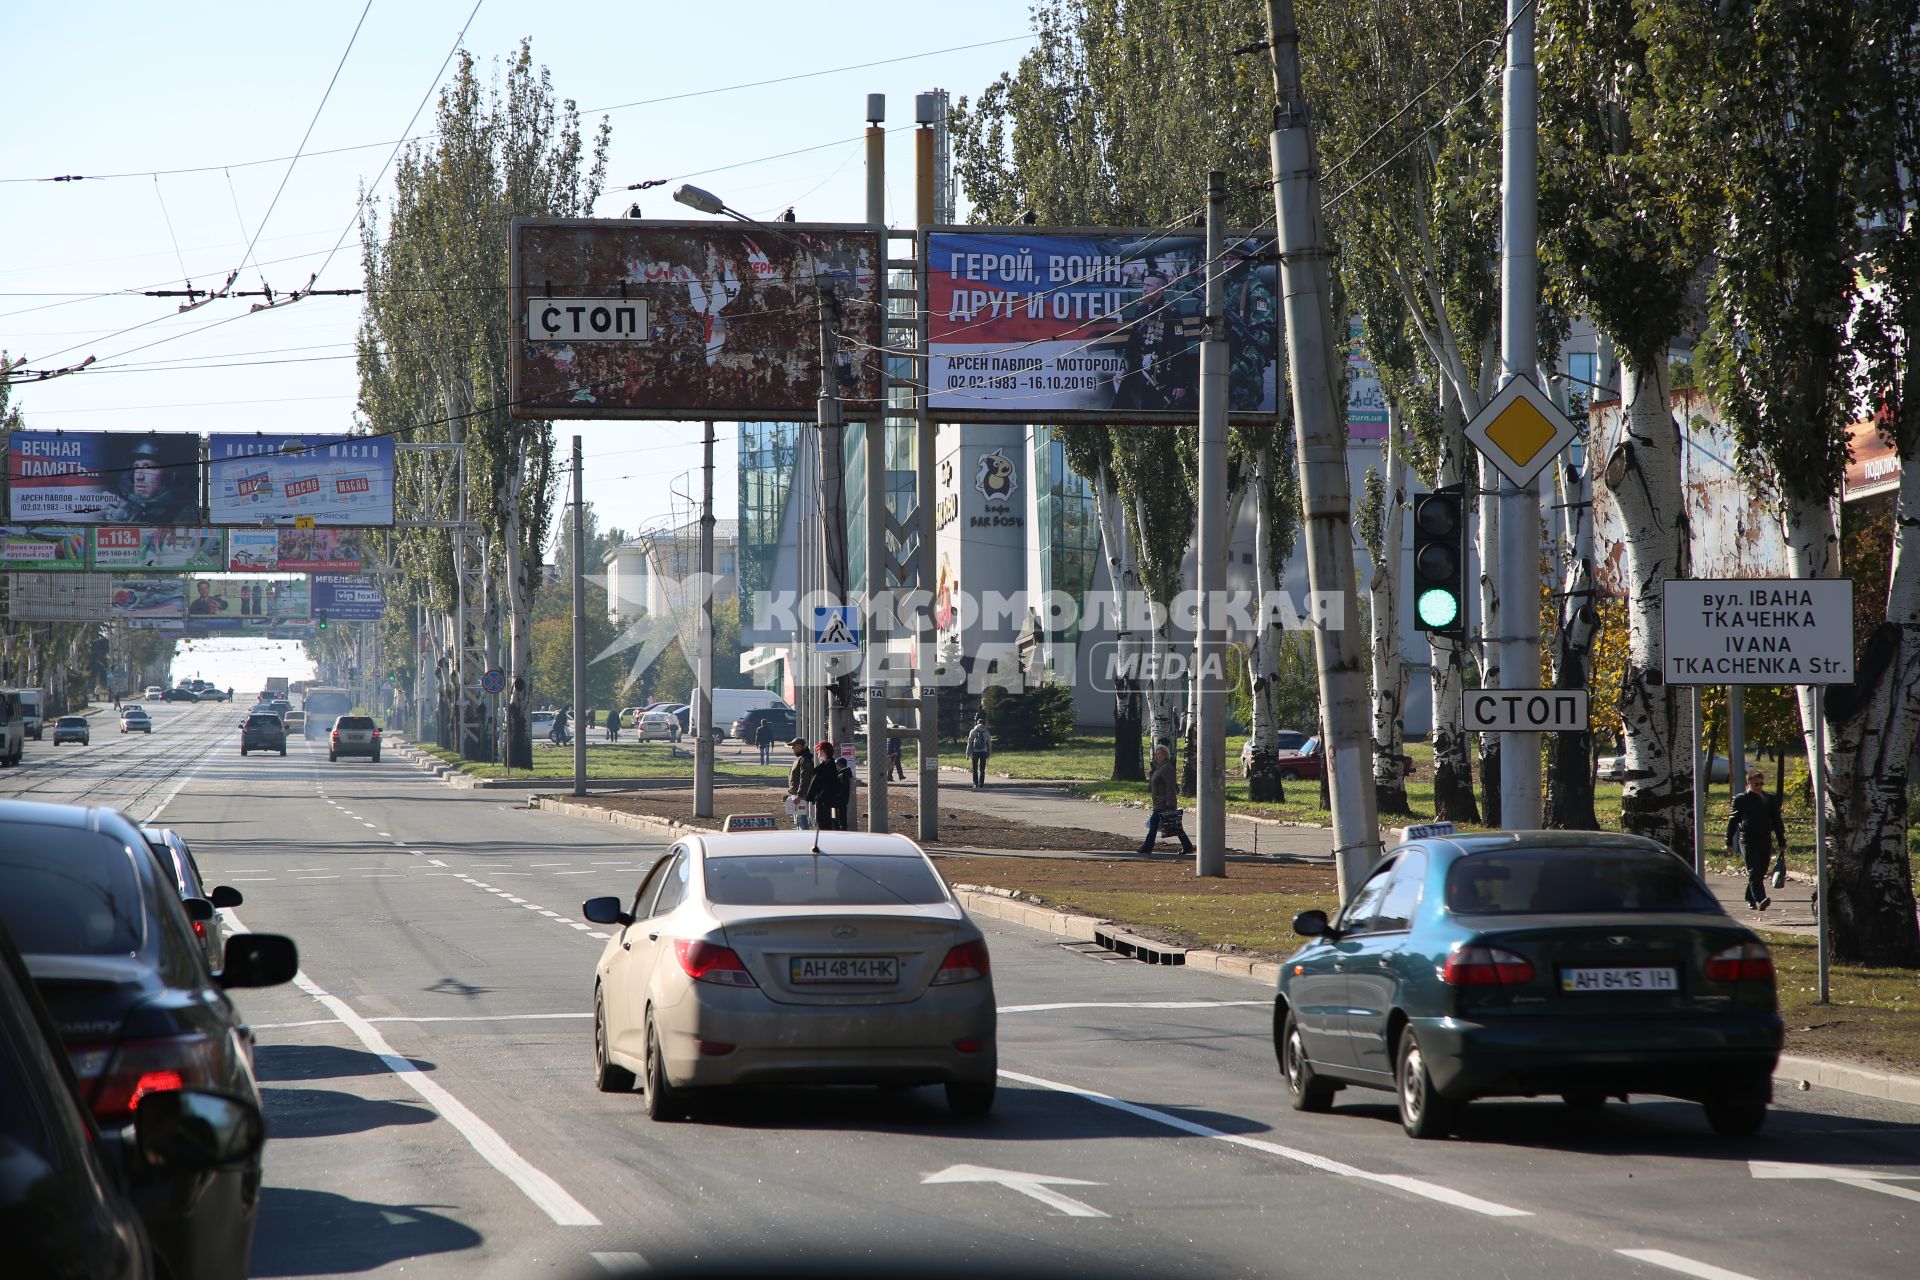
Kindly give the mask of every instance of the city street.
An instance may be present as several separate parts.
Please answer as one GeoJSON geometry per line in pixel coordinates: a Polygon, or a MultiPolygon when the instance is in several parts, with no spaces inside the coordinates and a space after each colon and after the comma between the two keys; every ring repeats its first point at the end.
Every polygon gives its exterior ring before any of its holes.
{"type": "Polygon", "coordinates": [[[1555,1100],[1478,1103],[1453,1141],[1414,1143],[1401,1133],[1388,1095],[1348,1091],[1330,1116],[1289,1111],[1272,1055],[1270,992],[1250,982],[1136,964],[1006,923],[986,921],[1000,1011],[1000,1101],[984,1123],[953,1120],[937,1090],[773,1090],[707,1101],[685,1123],[650,1123],[639,1096],[595,1093],[589,1052],[592,968],[605,934],[577,915],[582,898],[631,892],[663,845],[619,828],[527,810],[522,794],[450,789],[401,760],[327,762],[324,749],[295,738],[286,757],[238,755],[235,707],[154,705],[152,737],[120,737],[102,715],[92,747],[29,743],[24,765],[0,775],[0,796],[110,804],[183,833],[211,884],[232,884],[247,896],[233,924],[295,937],[303,965],[296,985],[237,995],[253,1026],[271,1133],[254,1275],[443,1277],[726,1272],[904,1275],[1507,1276],[1885,1277],[1913,1272],[1920,1199],[1920,1110],[1827,1091],[1783,1092],[1767,1128],[1754,1140],[1715,1139],[1695,1106],[1637,1099],[1584,1129],[1555,1100]]]}

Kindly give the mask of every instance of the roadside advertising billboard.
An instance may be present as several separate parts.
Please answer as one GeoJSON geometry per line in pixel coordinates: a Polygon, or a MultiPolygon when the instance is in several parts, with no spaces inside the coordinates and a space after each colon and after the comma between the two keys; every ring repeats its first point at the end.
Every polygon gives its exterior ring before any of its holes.
{"type": "Polygon", "coordinates": [[[7,575],[11,580],[6,594],[7,616],[18,621],[107,621],[110,615],[110,586],[108,578],[90,574],[62,574],[39,572],[20,572],[7,575]]]}
{"type": "Polygon", "coordinates": [[[116,578],[110,580],[110,618],[115,621],[180,621],[184,618],[185,598],[185,581],[178,578],[116,578]]]}
{"type": "Polygon", "coordinates": [[[229,572],[357,572],[374,561],[368,532],[355,529],[235,529],[227,531],[227,568],[229,572]]]}
{"type": "Polygon", "coordinates": [[[217,571],[225,567],[225,538],[221,530],[208,528],[174,527],[102,526],[91,530],[91,562],[94,569],[101,571],[137,572],[143,570],[168,571],[217,571]]]}
{"type": "Polygon", "coordinates": [[[1349,441],[1384,440],[1388,432],[1388,420],[1384,391],[1366,346],[1362,324],[1355,320],[1350,322],[1348,331],[1346,396],[1347,432],[1349,441]]]}
{"type": "Polygon", "coordinates": [[[184,616],[195,625],[211,625],[224,630],[243,629],[251,625],[268,626],[291,621],[306,621],[310,615],[311,588],[307,578],[246,579],[215,577],[195,577],[187,582],[184,616]]]}
{"type": "Polygon", "coordinates": [[[216,525],[289,525],[305,516],[322,526],[390,526],[394,519],[394,444],[389,436],[269,435],[257,434],[211,434],[208,447],[209,522],[216,525]]]}
{"type": "Polygon", "coordinates": [[[87,530],[56,526],[0,526],[0,570],[22,570],[44,572],[77,572],[86,570],[87,530]]]}
{"type": "Polygon", "coordinates": [[[880,397],[884,237],[878,229],[845,224],[519,219],[513,223],[510,268],[513,339],[510,357],[511,414],[518,418],[718,419],[762,421],[813,421],[819,385],[819,281],[830,285],[838,304],[838,376],[848,418],[872,415],[880,397]]]}
{"type": "Polygon", "coordinates": [[[315,573],[312,577],[312,611],[315,616],[325,613],[330,622],[379,620],[387,607],[383,589],[377,578],[315,573]]]}
{"type": "Polygon", "coordinates": [[[8,436],[8,518],[17,523],[117,523],[188,526],[199,522],[199,475],[200,437],[194,434],[27,431],[14,431],[8,436]]]}
{"type": "MultiPolygon", "coordinates": [[[[1115,230],[956,227],[933,229],[922,236],[929,360],[929,405],[943,421],[1073,422],[1194,421],[1198,416],[1199,346],[1204,332],[1205,238],[1198,230],[1115,230]]],[[[1228,331],[1230,413],[1248,421],[1271,417],[1277,405],[1281,311],[1273,237],[1230,235],[1224,261],[1228,331]]]]}

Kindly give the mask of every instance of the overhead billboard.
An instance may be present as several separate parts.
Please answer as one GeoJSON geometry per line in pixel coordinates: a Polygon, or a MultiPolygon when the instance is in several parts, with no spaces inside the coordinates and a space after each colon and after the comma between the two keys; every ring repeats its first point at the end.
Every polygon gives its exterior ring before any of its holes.
{"type": "Polygon", "coordinates": [[[43,572],[80,572],[87,568],[87,530],[59,526],[0,526],[0,570],[21,570],[43,572]]]}
{"type": "Polygon", "coordinates": [[[209,508],[211,525],[291,525],[304,518],[323,526],[392,526],[394,519],[394,442],[389,436],[267,435],[257,434],[213,434],[208,440],[209,508]]]}
{"type": "MultiPolygon", "coordinates": [[[[1757,494],[1740,474],[1734,433],[1702,390],[1687,388],[1671,392],[1670,409],[1680,446],[1682,496],[1690,542],[1688,573],[1694,577],[1715,579],[1788,577],[1793,575],[1782,528],[1765,495],[1757,494]]],[[[1609,596],[1628,595],[1624,520],[1607,480],[1608,464],[1625,430],[1620,400],[1596,402],[1589,410],[1588,464],[1592,472],[1593,539],[1597,587],[1609,596]]]]}
{"type": "MultiPolygon", "coordinates": [[[[1194,421],[1198,415],[1199,349],[1204,332],[1205,242],[1199,231],[952,227],[931,229],[923,235],[924,293],[929,358],[929,405],[943,421],[1065,422],[1194,421]]],[[[1231,414],[1245,421],[1270,420],[1277,407],[1281,315],[1273,237],[1233,235],[1224,256],[1231,414]]]]}
{"type": "Polygon", "coordinates": [[[812,420],[817,413],[821,283],[832,288],[838,344],[837,378],[848,417],[873,413],[881,394],[884,239],[879,229],[845,224],[779,223],[775,225],[621,219],[516,219],[512,226],[510,270],[513,338],[510,360],[510,413],[517,418],[723,419],[753,421],[812,420]]]}
{"type": "Polygon", "coordinates": [[[370,531],[355,529],[232,529],[227,534],[227,569],[231,572],[357,572],[374,563],[370,531]]]}
{"type": "Polygon", "coordinates": [[[199,523],[199,486],[200,436],[181,433],[144,433],[13,431],[8,438],[8,509],[10,521],[25,524],[50,523],[189,525],[199,523]]]}
{"type": "Polygon", "coordinates": [[[375,578],[343,575],[315,574],[312,578],[312,612],[315,617],[325,614],[330,622],[379,620],[385,612],[386,602],[381,583],[375,578]]]}
{"type": "Polygon", "coordinates": [[[163,571],[217,571],[225,568],[225,538],[222,531],[209,528],[175,527],[102,526],[90,530],[92,567],[96,570],[112,572],[163,571]]]}
{"type": "Polygon", "coordinates": [[[185,604],[185,582],[178,578],[110,578],[110,616],[114,621],[177,622],[183,619],[185,604]]]}
{"type": "Polygon", "coordinates": [[[265,626],[288,621],[306,621],[310,616],[311,587],[306,578],[241,579],[236,578],[196,577],[188,582],[185,598],[185,617],[196,625],[215,624],[229,630],[241,629],[254,624],[265,626]]]}
{"type": "Polygon", "coordinates": [[[8,575],[11,580],[6,594],[7,616],[17,621],[51,622],[56,621],[107,621],[110,615],[110,581],[99,575],[19,572],[8,575]]]}

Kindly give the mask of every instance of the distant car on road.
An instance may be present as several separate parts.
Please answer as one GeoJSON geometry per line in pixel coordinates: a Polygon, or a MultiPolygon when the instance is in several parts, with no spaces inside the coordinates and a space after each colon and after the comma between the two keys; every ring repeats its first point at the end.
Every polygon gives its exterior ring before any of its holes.
{"type": "Polygon", "coordinates": [[[213,702],[227,702],[231,700],[230,694],[227,690],[208,685],[201,688],[198,692],[198,701],[213,702]]]}
{"type": "MultiPolygon", "coordinates": [[[[1599,757],[1596,763],[1595,780],[1623,782],[1626,776],[1626,757],[1623,753],[1599,757]]],[[[1713,755],[1708,766],[1708,781],[1716,783],[1728,782],[1731,767],[1728,757],[1713,755]]],[[[1684,756],[1681,761],[1684,766],[1684,756]]]]}
{"type": "Polygon", "coordinates": [[[140,828],[141,834],[162,865],[171,875],[188,912],[190,922],[211,971],[218,973],[224,963],[225,927],[216,910],[237,907],[244,904],[244,897],[237,889],[223,885],[207,889],[187,842],[174,829],[149,827],[140,828]]]}
{"type": "Polygon", "coordinates": [[[277,751],[282,758],[286,755],[286,737],[284,725],[279,716],[266,712],[250,713],[241,724],[242,732],[240,752],[244,757],[252,751],[277,751]]]}
{"type": "Polygon", "coordinates": [[[199,695],[192,690],[181,685],[164,691],[160,696],[164,702],[178,702],[195,703],[199,701],[199,695]]]}
{"type": "Polygon", "coordinates": [[[614,929],[595,968],[595,1069],[599,1090],[625,1093],[641,1078],[648,1114],[656,1120],[677,1119],[703,1087],[766,1083],[944,1085],[950,1109],[962,1116],[982,1116],[993,1105],[997,1070],[996,1011],[986,942],[919,847],[903,836],[836,831],[709,835],[685,839],[654,865],[631,900],[604,896],[583,903],[584,918],[614,929]]]}
{"type": "Polygon", "coordinates": [[[375,765],[381,761],[381,731],[370,717],[349,715],[337,718],[329,735],[329,761],[333,762],[344,756],[367,756],[375,765]]]}
{"type": "Polygon", "coordinates": [[[147,686],[143,696],[150,701],[160,701],[165,699],[166,687],[157,684],[147,686]]]}
{"type": "Polygon", "coordinates": [[[792,710],[783,706],[754,708],[744,713],[732,723],[729,732],[732,737],[749,745],[757,744],[760,725],[764,722],[771,723],[774,743],[785,743],[797,735],[797,720],[792,710]]]}
{"type": "MultiPolygon", "coordinates": [[[[1280,750],[1277,761],[1279,776],[1283,781],[1319,781],[1324,769],[1327,755],[1322,739],[1316,736],[1307,738],[1296,750],[1280,750]]],[[[1403,776],[1411,777],[1415,770],[1415,763],[1412,756],[1401,755],[1403,776]]]]}
{"type": "Polygon", "coordinates": [[[1355,1085],[1395,1092],[1404,1129],[1416,1139],[1445,1136],[1471,1098],[1558,1094],[1575,1113],[1598,1113],[1609,1098],[1644,1092],[1700,1102],[1715,1132],[1744,1137],[1763,1124],[1783,1038],[1770,952],[1753,932],[1733,920],[1687,864],[1654,840],[1606,833],[1527,831],[1429,837],[1403,845],[1383,859],[1332,922],[1319,910],[1300,913],[1293,928],[1310,941],[1282,964],[1275,1006],[1275,1044],[1291,1102],[1299,1110],[1326,1110],[1341,1087],[1355,1085]]]}
{"type": "Polygon", "coordinates": [[[288,734],[304,734],[306,715],[303,710],[295,709],[290,709],[282,715],[283,724],[288,734]]]}
{"type": "Polygon", "coordinates": [[[124,734],[133,732],[152,733],[152,718],[143,706],[136,704],[127,704],[122,706],[120,713],[120,732],[124,734]]]}
{"type": "MultiPolygon", "coordinates": [[[[529,730],[532,740],[537,743],[546,741],[550,738],[557,713],[551,710],[540,710],[532,712],[529,718],[529,730]]],[[[633,722],[630,716],[629,723],[633,722]]]]}
{"type": "Polygon", "coordinates": [[[664,710],[643,711],[634,727],[634,734],[638,740],[677,740],[680,733],[680,726],[672,715],[664,710]]]}
{"type": "MultiPolygon", "coordinates": [[[[1297,752],[1308,740],[1309,735],[1297,731],[1287,730],[1280,730],[1276,732],[1275,752],[1297,752]]],[[[1243,745],[1240,758],[1243,768],[1251,764],[1253,753],[1253,741],[1250,736],[1243,745]]]]}
{"type": "Polygon", "coordinates": [[[85,745],[90,744],[90,724],[84,716],[61,716],[56,722],[53,734],[53,742],[55,746],[68,742],[73,742],[85,745]]]}

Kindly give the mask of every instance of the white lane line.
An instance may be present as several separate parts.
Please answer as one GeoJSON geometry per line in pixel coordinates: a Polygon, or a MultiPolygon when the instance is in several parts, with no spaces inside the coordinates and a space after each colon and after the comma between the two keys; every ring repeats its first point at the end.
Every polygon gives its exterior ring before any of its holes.
{"type": "Polygon", "coordinates": [[[363,873],[363,878],[408,878],[406,873],[363,873]]]}
{"type": "Polygon", "coordinates": [[[588,936],[598,939],[605,940],[610,939],[611,935],[604,932],[592,931],[587,931],[588,936]]]}
{"type": "Polygon", "coordinates": [[[260,882],[273,881],[277,877],[265,876],[254,876],[250,877],[234,876],[225,877],[230,883],[251,882],[260,882]]]}
{"type": "Polygon", "coordinates": [[[168,793],[148,814],[143,823],[148,825],[153,824],[161,813],[166,809],[198,772],[220,752],[221,748],[216,746],[205,753],[187,772],[183,774],[168,793]]]}
{"type": "Polygon", "coordinates": [[[1701,1280],[1754,1280],[1750,1276],[1714,1265],[1697,1261],[1661,1249],[1618,1249],[1619,1255],[1701,1280]]]}
{"type": "Polygon", "coordinates": [[[1166,1112],[1079,1087],[1002,1069],[998,1073],[1002,1078],[1074,1096],[1179,1131],[1274,1155],[1327,1173],[1395,1188],[1451,1206],[1492,1217],[1532,1216],[1531,1212],[1478,1198],[1454,1189],[1407,1176],[1372,1173],[1324,1156],[1261,1139],[1221,1131],[1166,1112]]]}
{"type": "MultiPolygon", "coordinates": [[[[499,1021],[581,1019],[593,1017],[591,1012],[576,1013],[533,1013],[494,1015],[446,1015],[424,1016],[386,1015],[363,1017],[363,1021],[370,1023],[458,1023],[499,1021]]],[[[268,1024],[256,1023],[251,1024],[256,1030],[297,1028],[322,1025],[335,1025],[338,1020],[333,1018],[268,1024]]]]}
{"type": "MultiPolygon", "coordinates": [[[[394,1051],[378,1030],[342,1000],[324,991],[301,970],[293,977],[296,986],[320,1003],[354,1034],[370,1053],[377,1055],[400,1080],[418,1094],[471,1144],[473,1150],[512,1182],[559,1226],[600,1226],[600,1220],[553,1179],[517,1153],[503,1137],[437,1081],[428,1077],[415,1063],[394,1051]]],[[[246,932],[245,926],[229,911],[229,918],[237,931],[246,932]]]]}
{"type": "Polygon", "coordinates": [[[566,862],[555,862],[557,863],[529,864],[530,867],[539,868],[546,868],[560,866],[568,866],[572,864],[566,862]]]}
{"type": "MultiPolygon", "coordinates": [[[[438,867],[446,867],[449,865],[439,859],[429,859],[429,864],[438,867]]],[[[415,849],[414,853],[418,854],[421,852],[415,849]]]]}
{"type": "Polygon", "coordinates": [[[603,873],[592,871],[563,871],[553,873],[557,876],[568,876],[591,875],[603,874],[603,873]]]}
{"type": "Polygon", "coordinates": [[[302,875],[295,878],[302,880],[321,880],[342,878],[338,875],[302,875]]]}
{"type": "MultiPolygon", "coordinates": [[[[391,839],[391,832],[377,831],[376,834],[382,837],[391,839]]],[[[395,842],[399,844],[403,842],[395,842]]]]}
{"type": "Polygon", "coordinates": [[[590,1252],[590,1257],[609,1273],[617,1276],[630,1274],[644,1270],[648,1265],[642,1255],[636,1252],[602,1251],[590,1252]]]}
{"type": "Polygon", "coordinates": [[[372,828],[376,825],[374,823],[370,822],[363,821],[363,826],[368,828],[372,828]]]}
{"type": "Polygon", "coordinates": [[[998,1012],[1002,1014],[1102,1008],[1159,1010],[1183,1010],[1259,1006],[1264,1007],[1272,1002],[1265,1000],[1229,1001],[1063,1002],[999,1007],[998,1012]]]}

